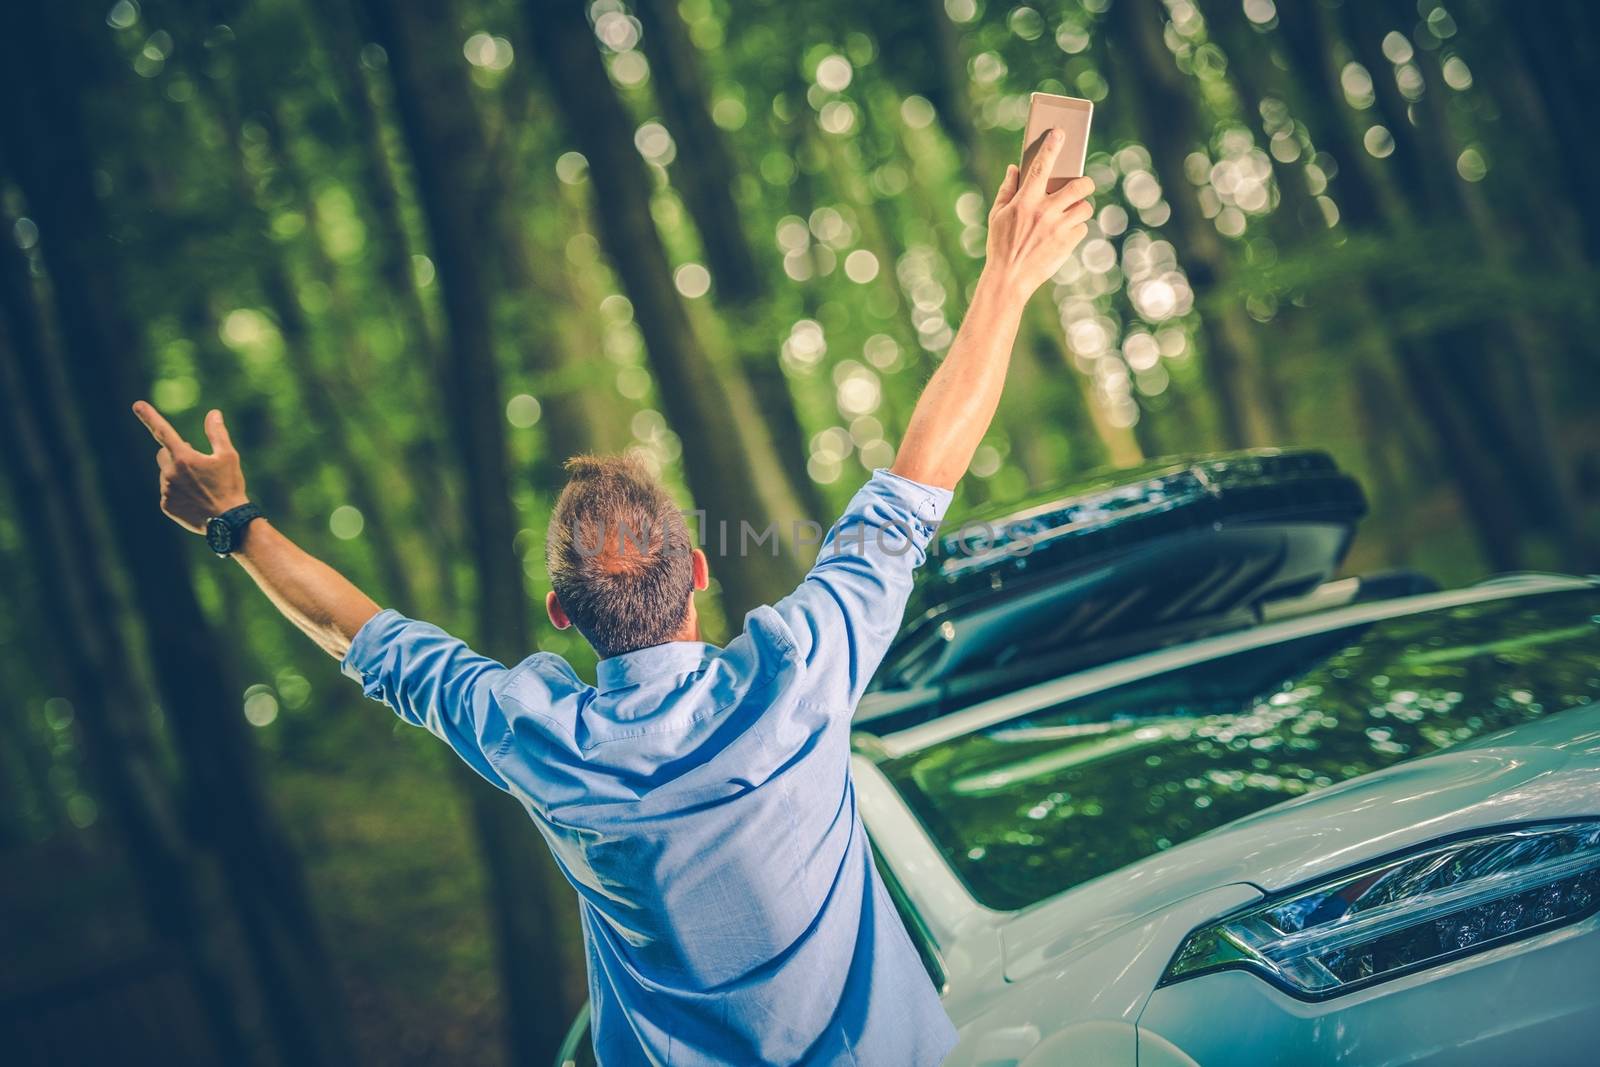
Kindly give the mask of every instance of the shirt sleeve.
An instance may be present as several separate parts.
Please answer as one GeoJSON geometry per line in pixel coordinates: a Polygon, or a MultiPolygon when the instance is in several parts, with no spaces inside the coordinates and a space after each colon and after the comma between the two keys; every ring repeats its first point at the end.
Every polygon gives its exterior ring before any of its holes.
{"type": "Polygon", "coordinates": [[[511,733],[497,695],[498,684],[509,674],[500,663],[475,653],[463,642],[434,625],[408,619],[391,609],[374,616],[358,631],[341,665],[342,672],[362,685],[364,695],[389,705],[405,722],[425,728],[449,744],[463,760],[488,781],[505,790],[508,785],[492,765],[489,754],[503,748],[511,733]]]}
{"type": "Polygon", "coordinates": [[[856,495],[824,540],[817,561],[796,591],[774,606],[795,637],[796,650],[813,678],[820,698],[837,703],[846,714],[854,708],[899,629],[916,569],[925,561],[927,548],[952,498],[950,490],[924,485],[879,469],[856,495]]]}

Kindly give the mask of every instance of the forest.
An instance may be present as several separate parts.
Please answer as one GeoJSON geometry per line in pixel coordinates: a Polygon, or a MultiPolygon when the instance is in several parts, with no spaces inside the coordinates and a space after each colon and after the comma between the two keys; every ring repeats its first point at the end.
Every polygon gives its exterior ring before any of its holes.
{"type": "MultiPolygon", "coordinates": [[[[1087,171],[1098,187],[1088,240],[1029,307],[1002,410],[958,494],[957,509],[1016,501],[1094,471],[1167,455],[1284,445],[1324,448],[1361,479],[1371,503],[1348,567],[1413,567],[1453,584],[1512,570],[1600,570],[1600,204],[1600,144],[1584,115],[1600,95],[1600,8],[1581,0],[878,0],[62,0],[14,5],[0,87],[0,1047],[10,1063],[547,1064],[587,993],[575,902],[525,815],[428,737],[369,702],[248,583],[159,512],[153,445],[128,408],[147,397],[194,443],[207,410],[224,410],[256,499],[280,527],[387,605],[441,624],[505,663],[550,649],[592,677],[593,654],[543,621],[543,531],[569,455],[632,449],[708,520],[827,524],[872,469],[889,465],[919,389],[949,346],[982,266],[987,206],[1020,145],[1030,91],[1065,93],[1096,103],[1087,171]]],[[[700,611],[716,640],[750,608],[787,592],[810,561],[787,541],[777,551],[718,556],[700,611]]]]}

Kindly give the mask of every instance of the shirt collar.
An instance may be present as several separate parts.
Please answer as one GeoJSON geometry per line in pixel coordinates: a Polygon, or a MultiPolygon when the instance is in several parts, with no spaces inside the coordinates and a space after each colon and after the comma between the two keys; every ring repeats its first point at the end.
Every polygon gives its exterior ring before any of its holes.
{"type": "Polygon", "coordinates": [[[699,670],[717,650],[715,646],[700,642],[683,642],[679,641],[656,645],[600,660],[597,665],[598,690],[605,692],[635,686],[654,680],[675,678],[699,670]]]}

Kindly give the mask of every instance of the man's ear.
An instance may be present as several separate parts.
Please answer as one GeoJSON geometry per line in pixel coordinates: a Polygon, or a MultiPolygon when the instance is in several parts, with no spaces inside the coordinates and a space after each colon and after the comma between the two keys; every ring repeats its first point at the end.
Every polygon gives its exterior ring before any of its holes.
{"type": "Polygon", "coordinates": [[[565,630],[572,625],[554,590],[547,593],[545,604],[548,616],[553,626],[558,630],[565,630]]]}
{"type": "Polygon", "coordinates": [[[693,590],[698,591],[705,591],[709,586],[709,567],[708,560],[703,550],[697,548],[693,550],[691,556],[693,580],[693,590]]]}

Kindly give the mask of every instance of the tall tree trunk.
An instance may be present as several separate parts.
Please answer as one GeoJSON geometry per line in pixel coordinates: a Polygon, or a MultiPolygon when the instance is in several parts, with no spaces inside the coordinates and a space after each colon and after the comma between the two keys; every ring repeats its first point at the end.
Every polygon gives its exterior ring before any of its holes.
{"type": "MultiPolygon", "coordinates": [[[[962,48],[961,31],[954,23],[943,0],[919,0],[915,3],[855,5],[851,14],[859,18],[878,43],[884,63],[903,92],[921,94],[932,104],[941,125],[957,148],[965,174],[979,189],[991,190],[998,184],[1001,167],[978,130],[974,116],[978,113],[971,100],[967,58],[962,48]]],[[[795,38],[804,43],[804,35],[795,38]]]]}
{"type": "Polygon", "coordinates": [[[74,705],[105,811],[124,840],[145,917],[155,935],[173,945],[204,1016],[218,1060],[243,1063],[250,1059],[239,1019],[233,977],[216,953],[204,888],[205,862],[188,841],[151,737],[145,697],[119,624],[121,614],[100,530],[85,507],[92,495],[74,437],[66,424],[23,258],[14,247],[0,248],[0,397],[9,400],[0,416],[0,464],[11,484],[16,517],[41,590],[35,615],[51,635],[52,657],[60,668],[56,681],[74,705]]]}
{"type": "MultiPolygon", "coordinates": [[[[28,695],[18,681],[0,692],[0,779],[4,784],[2,795],[5,802],[0,808],[0,851],[7,852],[24,849],[44,839],[55,822],[56,793],[48,784],[48,758],[26,721],[28,695]]],[[[0,578],[7,593],[18,592],[19,568],[8,564],[17,562],[0,557],[0,578]]],[[[26,609],[23,597],[16,595],[0,601],[0,609],[20,613],[26,609]]]]}
{"type": "MultiPolygon", "coordinates": [[[[782,146],[794,163],[794,176],[784,193],[784,204],[797,217],[807,221],[821,204],[816,185],[817,174],[827,170],[853,208],[861,228],[862,246],[872,252],[879,262],[878,274],[869,287],[888,308],[888,331],[906,354],[906,373],[931,374],[933,364],[917,340],[895,269],[905,251],[896,232],[870,191],[858,157],[852,165],[844,161],[841,138],[820,137],[812,108],[789,106],[784,117],[774,124],[782,146]]],[[[797,284],[801,316],[815,320],[821,315],[822,258],[818,241],[808,237],[804,252],[808,265],[807,279],[797,284]]],[[[803,41],[802,13],[782,7],[768,11],[731,12],[724,32],[738,34],[743,24],[759,18],[778,19],[780,31],[798,51],[803,41]]],[[[899,440],[910,414],[910,405],[894,405],[887,390],[884,406],[874,413],[884,424],[889,441],[899,440]]],[[[777,91],[797,104],[810,88],[798,63],[786,63],[777,91]]],[[[863,140],[870,139],[873,122],[870,108],[862,108],[863,140]]],[[[798,457],[803,463],[809,459],[809,439],[801,438],[798,457]]],[[[813,495],[821,496],[820,489],[813,484],[813,495]]],[[[819,507],[818,517],[827,509],[819,507]]]]}
{"type": "MultiPolygon", "coordinates": [[[[1570,0],[1564,3],[1541,4],[1536,17],[1521,17],[1496,4],[1495,41],[1488,47],[1522,59],[1553,129],[1563,134],[1555,152],[1541,158],[1550,166],[1564,172],[1574,203],[1580,206],[1576,217],[1590,261],[1600,263],[1600,213],[1592,209],[1594,175],[1600,170],[1600,144],[1579,132],[1593,126],[1592,103],[1600,90],[1600,47],[1596,45],[1595,16],[1590,0],[1570,0]]],[[[1468,8],[1486,6],[1479,0],[1468,8]]]]}
{"type": "MultiPolygon", "coordinates": [[[[347,277],[331,260],[318,234],[320,211],[307,176],[293,155],[276,113],[257,111],[279,169],[308,221],[302,242],[312,277],[327,286],[334,350],[346,358],[317,361],[314,332],[295,298],[288,272],[288,257],[270,246],[262,248],[261,282],[285,337],[285,352],[300,384],[304,407],[319,433],[333,441],[335,453],[353,458],[364,453],[394,459],[405,454],[405,443],[388,423],[382,397],[372,388],[379,376],[364,335],[357,296],[350,291],[347,277]],[[286,321],[304,340],[291,345],[286,321]],[[365,375],[354,371],[354,365],[369,369],[365,375]]],[[[403,611],[425,602],[452,614],[456,604],[447,568],[426,568],[420,590],[414,580],[419,553],[406,554],[402,543],[423,544],[427,559],[446,559],[457,530],[443,513],[447,478],[425,454],[369,469],[363,478],[346,473],[343,481],[354,505],[365,515],[384,515],[389,520],[369,534],[385,591],[403,611]],[[414,529],[419,536],[409,539],[394,532],[414,529]]],[[[435,365],[427,342],[419,349],[423,371],[435,365]]],[[[422,438],[429,441],[435,433],[424,427],[422,438]]],[[[340,463],[349,473],[359,467],[340,463]]]]}
{"type": "MultiPolygon", "coordinates": [[[[1116,91],[1134,106],[1171,214],[1171,228],[1183,243],[1183,260],[1198,298],[1227,284],[1234,268],[1217,229],[1205,218],[1185,169],[1185,159],[1197,147],[1209,148],[1208,127],[1195,91],[1186,86],[1162,35],[1166,10],[1159,0],[1129,0],[1114,5],[1108,23],[1115,36],[1116,91]]],[[[1201,328],[1205,343],[1202,365],[1215,398],[1224,441],[1231,447],[1280,443],[1283,436],[1282,413],[1272,409],[1261,383],[1267,371],[1255,325],[1236,298],[1215,301],[1201,310],[1201,328]]]]}
{"type": "Polygon", "coordinates": [[[184,762],[187,817],[196,837],[216,853],[247,943],[262,975],[262,993],[286,1058],[306,1064],[347,1063],[352,1053],[338,993],[296,856],[267,804],[249,728],[237,710],[239,689],[226,674],[227,656],[200,609],[188,575],[188,547],[153,503],[150,443],[127,409],[145,388],[136,358],[138,333],[126,319],[117,250],[93,187],[94,159],[82,104],[96,88],[102,27],[77,23],[72,13],[42,4],[18,9],[15,28],[30,44],[2,69],[0,82],[11,105],[0,119],[0,135],[39,230],[73,395],[79,400],[83,425],[95,433],[98,493],[117,520],[118,546],[129,567],[133,593],[145,628],[158,693],[184,762]]]}
{"type": "MultiPolygon", "coordinates": [[[[1467,423],[1496,445],[1487,455],[1505,489],[1521,503],[1515,513],[1525,518],[1519,525],[1528,529],[1528,518],[1550,516],[1565,530],[1569,556],[1576,554],[1571,515],[1560,492],[1549,477],[1548,461],[1537,455],[1530,456],[1522,444],[1521,427],[1513,424],[1499,398],[1504,329],[1498,320],[1486,324],[1452,323],[1435,334],[1451,366],[1440,387],[1451,394],[1467,423]]],[[[1393,136],[1393,152],[1381,162],[1367,155],[1368,164],[1390,172],[1402,201],[1401,216],[1410,227],[1456,223],[1464,211],[1453,156],[1444,157],[1437,145],[1431,145],[1411,105],[1402,96],[1380,44],[1385,25],[1367,26],[1368,12],[1350,9],[1338,13],[1319,11],[1325,36],[1330,42],[1340,36],[1371,75],[1377,102],[1372,110],[1393,136]]],[[[1413,286],[1413,300],[1427,300],[1425,288],[1413,286]]]]}
{"type": "MultiPolygon", "coordinates": [[[[334,81],[337,103],[353,131],[362,195],[356,200],[367,216],[367,237],[374,247],[385,289],[399,313],[410,357],[399,368],[408,382],[415,380],[418,391],[427,392],[438,377],[439,342],[418,284],[410,237],[403,217],[399,182],[391,162],[381,110],[373,97],[382,87],[369,78],[362,56],[364,40],[359,19],[348,0],[314,6],[325,32],[315,38],[325,43],[327,64],[334,81]]],[[[417,522],[441,542],[455,542],[463,536],[454,484],[441,469],[442,436],[430,426],[410,442],[404,453],[406,474],[416,480],[417,522]]],[[[454,609],[454,587],[447,572],[440,588],[454,609]]]]}
{"type": "MultiPolygon", "coordinates": [[[[491,152],[472,108],[463,69],[434,68],[437,59],[418,52],[435,46],[414,37],[384,37],[398,47],[395,94],[397,106],[412,110],[401,119],[408,141],[416,131],[436,131],[440,116],[422,107],[413,92],[418,84],[439,92],[439,100],[457,113],[452,121],[468,160],[478,160],[476,175],[466,165],[439,167],[429,185],[420,189],[430,234],[438,224],[451,227],[451,252],[440,257],[440,283],[445,289],[452,350],[442,372],[450,375],[460,360],[455,323],[463,302],[448,303],[458,273],[452,265],[463,252],[459,234],[494,233],[506,286],[524,310],[523,326],[534,342],[524,348],[531,368],[553,387],[542,392],[546,449],[557,462],[567,453],[618,447],[617,414],[598,392],[573,381],[574,362],[557,331],[544,325],[559,298],[553,277],[529,245],[525,228],[512,204],[509,165],[517,156],[506,146],[491,152]],[[449,186],[450,217],[441,221],[427,197],[444,185],[449,186]]],[[[490,870],[490,907],[506,942],[523,954],[517,961],[506,960],[508,1013],[514,1061],[536,1060],[550,1042],[546,1031],[520,1025],[510,1013],[528,1010],[520,998],[533,989],[528,968],[541,964],[540,954],[556,950],[542,974],[556,976],[561,988],[547,1012],[562,1028],[584,996],[583,963],[569,887],[539,845],[531,846],[535,856],[523,856],[532,840],[524,814],[485,794],[480,783],[463,775],[471,792],[469,810],[490,870]],[[551,897],[548,906],[530,905],[526,891],[530,877],[540,879],[551,897]]],[[[385,574],[403,567],[398,544],[391,539],[373,545],[385,574]]],[[[531,636],[505,638],[496,652],[503,660],[531,652],[531,636]]],[[[476,417],[499,421],[498,384],[494,395],[478,398],[476,417]]],[[[482,315],[492,315],[493,284],[481,273],[471,280],[482,295],[482,315]]],[[[342,465],[355,475],[361,463],[349,441],[337,443],[342,465]]],[[[498,573],[479,571],[481,581],[516,582],[501,559],[498,573]]],[[[448,547],[436,540],[429,552],[438,561],[449,559],[448,547]]],[[[391,181],[391,171],[374,167],[372,182],[391,181]]],[[[280,134],[279,153],[286,166],[293,166],[280,134]]],[[[502,475],[501,497],[509,497],[509,475],[502,475]]],[[[487,624],[481,604],[476,625],[481,633],[487,624]]],[[[430,23],[427,35],[447,32],[430,23]]],[[[439,575],[439,585],[448,586],[448,573],[439,575]]],[[[506,449],[501,430],[500,455],[506,449]]]]}
{"type": "Polygon", "coordinates": [[[750,305],[762,300],[768,293],[767,274],[746,237],[734,193],[739,175],[722,132],[711,118],[708,90],[701,72],[699,55],[673,0],[638,0],[632,5],[642,27],[644,52],[650,58],[651,86],[667,126],[680,147],[679,157],[685,164],[672,170],[672,176],[700,233],[703,250],[720,296],[734,305],[750,305]]]}
{"type": "MultiPolygon", "coordinates": [[[[482,133],[455,42],[457,34],[451,5],[414,0],[366,0],[371,32],[386,50],[399,123],[410,153],[444,304],[450,354],[440,367],[446,420],[458,450],[469,520],[469,553],[476,571],[475,636],[484,653],[513,664],[533,651],[521,560],[512,549],[518,526],[510,501],[505,425],[492,332],[493,301],[471,207],[484,176],[482,133]]],[[[542,1064],[562,1040],[577,991],[570,975],[551,974],[552,962],[573,959],[575,899],[522,811],[504,799],[473,787],[468,794],[487,869],[513,1063],[542,1064]]]]}
{"type": "MultiPolygon", "coordinates": [[[[518,301],[529,307],[524,321],[535,342],[525,348],[530,366],[554,387],[542,392],[547,451],[558,465],[567,453],[620,448],[622,433],[617,413],[599,392],[572,381],[575,364],[557,331],[544,326],[550,306],[559,301],[559,287],[546,263],[530,246],[516,211],[512,209],[509,176],[501,170],[516,156],[508,150],[498,154],[498,163],[486,163],[476,188],[462,188],[452,199],[471,206],[477,220],[466,232],[494,232],[508,291],[533,296],[518,301]]],[[[469,812],[491,871],[488,889],[492,913],[511,928],[510,943],[527,946],[551,937],[546,909],[530,907],[524,899],[527,871],[526,861],[506,856],[507,846],[523,850],[530,838],[524,813],[488,798],[476,778],[463,774],[461,779],[472,792],[469,812]]],[[[574,920],[559,914],[560,964],[545,969],[561,983],[557,1004],[563,1027],[585,995],[584,962],[574,920]]],[[[570,903],[569,888],[539,847],[538,876],[548,879],[554,900],[570,903]]],[[[373,547],[385,575],[403,567],[397,542],[375,541],[373,547]]],[[[361,461],[348,441],[336,441],[337,462],[361,482],[361,461]]],[[[449,546],[434,537],[428,551],[442,573],[436,579],[442,588],[448,585],[449,546]]],[[[536,1059],[538,1050],[517,1049],[513,1059],[536,1059]]],[[[308,382],[323,380],[314,368],[307,367],[308,382]]],[[[512,1027],[512,1040],[519,1044],[526,1038],[512,1027]]],[[[376,512],[374,516],[394,521],[398,516],[376,512]]],[[[525,1039],[540,1045],[546,1038],[536,1035],[525,1039]]],[[[496,410],[493,403],[484,405],[485,413],[496,410]]]]}
{"type": "MultiPolygon", "coordinates": [[[[237,104],[219,93],[213,104],[217,122],[229,141],[231,174],[237,202],[245,214],[244,225],[261,288],[282,336],[285,358],[299,387],[308,425],[336,456],[353,456],[346,419],[317,370],[312,327],[301,306],[281,250],[270,241],[268,212],[260,206],[260,191],[247,166],[242,123],[237,104]]],[[[382,522],[374,522],[368,532],[379,564],[380,600],[414,610],[416,606],[411,582],[390,526],[382,522]]],[[[280,168],[288,171],[288,183],[299,192],[309,219],[314,219],[314,207],[284,154],[280,131],[271,112],[258,112],[280,168]]],[[[343,480],[351,502],[363,514],[377,519],[381,508],[372,482],[348,469],[343,480]]],[[[346,340],[359,345],[359,337],[351,333],[346,340]]],[[[205,87],[208,79],[197,76],[194,80],[205,87]]]]}
{"type": "MultiPolygon", "coordinates": [[[[1490,183],[1519,192],[1518,203],[1537,222],[1544,242],[1570,270],[1590,270],[1600,255],[1600,214],[1590,210],[1593,168],[1585,163],[1586,154],[1593,161],[1597,148],[1582,138],[1562,138],[1560,128],[1541,94],[1541,78],[1531,67],[1525,36],[1536,31],[1529,22],[1544,22],[1548,6],[1537,21],[1506,16],[1500,4],[1471,0],[1462,6],[1464,34],[1457,39],[1476,76],[1474,92],[1486,85],[1506,113],[1499,121],[1516,129],[1519,150],[1499,155],[1490,183]],[[1532,188],[1543,188],[1544,195],[1526,195],[1532,188]]],[[[1570,81],[1576,70],[1559,66],[1549,73],[1567,79],[1559,104],[1563,108],[1583,102],[1570,81]]],[[[1435,72],[1429,80],[1438,80],[1446,54],[1434,48],[1430,53],[1435,72]]],[[[1591,307],[1583,319],[1592,324],[1598,316],[1591,307]]],[[[1390,0],[1398,9],[1402,0],[1390,0]]]]}
{"type": "Polygon", "coordinates": [[[565,270],[564,246],[537,246],[526,222],[531,206],[518,195],[526,160],[526,139],[519,128],[548,113],[548,105],[535,93],[526,65],[513,71],[508,83],[519,103],[508,107],[495,138],[484,137],[486,161],[473,206],[479,232],[493,233],[503,291],[514,295],[518,331],[526,341],[519,346],[526,366],[543,385],[540,395],[550,483],[560,484],[562,462],[574,453],[618,451],[631,441],[620,406],[608,388],[596,388],[598,376],[583,356],[601,350],[604,341],[593,320],[598,301],[580,299],[581,283],[565,270]]]}
{"type": "MultiPolygon", "coordinates": [[[[1457,351],[1446,338],[1395,337],[1394,350],[1399,369],[1450,473],[1486,561],[1496,570],[1516,569],[1521,561],[1519,506],[1503,471],[1468,414],[1456,375],[1442,370],[1457,358],[1457,351]]],[[[1326,34],[1325,11],[1279,8],[1279,34],[1292,69],[1304,71],[1310,83],[1291,82],[1291,111],[1305,118],[1314,142],[1330,150],[1340,167],[1332,189],[1344,225],[1360,231],[1394,234],[1415,230],[1404,195],[1389,172],[1364,149],[1356,133],[1355,118],[1343,109],[1339,65],[1326,34]]],[[[1407,303],[1398,278],[1375,279],[1372,295],[1384,317],[1395,320],[1407,303]]]]}
{"type": "MultiPolygon", "coordinates": [[[[1500,424],[1510,436],[1506,443],[1517,451],[1515,474],[1526,485],[1533,512],[1562,557],[1562,565],[1573,570],[1589,570],[1597,561],[1594,545],[1585,535],[1575,494],[1573,473],[1556,437],[1552,413],[1553,385],[1549,380],[1550,364],[1559,362],[1563,339],[1552,317],[1535,316],[1515,300],[1491,327],[1506,343],[1486,345],[1485,355],[1498,364],[1489,402],[1502,417],[1500,424]]],[[[1419,137],[1434,167],[1445,171],[1476,242],[1482,262],[1504,276],[1514,276],[1520,267],[1515,258],[1526,250],[1528,234],[1517,234],[1517,218],[1504,218],[1482,185],[1454,179],[1452,172],[1462,147],[1453,136],[1443,88],[1443,74],[1435,51],[1432,81],[1421,102],[1424,115],[1417,124],[1419,137]]],[[[1584,386],[1600,384],[1591,359],[1572,362],[1580,365],[1584,386]]]]}
{"type": "MultiPolygon", "coordinates": [[[[1399,360],[1369,283],[1362,281],[1336,299],[1320,300],[1313,319],[1322,352],[1349,351],[1355,362],[1351,374],[1355,402],[1363,428],[1360,436],[1377,483],[1376,501],[1397,506],[1401,498],[1391,453],[1398,450],[1412,465],[1415,478],[1426,479],[1435,464],[1415,440],[1413,428],[1395,407],[1386,371],[1399,360]]],[[[1228,59],[1228,73],[1239,93],[1246,116],[1263,117],[1267,100],[1276,98],[1282,107],[1289,106],[1279,85],[1288,75],[1275,64],[1266,38],[1251,26],[1239,5],[1228,0],[1205,0],[1200,4],[1210,37],[1222,45],[1228,59]]],[[[1270,221],[1280,241],[1303,248],[1325,246],[1336,239],[1311,191],[1301,159],[1286,162],[1272,154],[1274,177],[1281,200],[1270,221]]]]}
{"type": "Polygon", "coordinates": [[[713,572],[722,582],[725,610],[730,618],[789,593],[802,573],[793,550],[792,530],[805,517],[743,375],[722,373],[706,357],[676,292],[666,252],[650,211],[651,179],[633,144],[633,126],[610,81],[582,6],[559,0],[527,0],[533,46],[569,134],[589,163],[589,176],[596,194],[595,219],[601,243],[631,302],[655,372],[655,380],[670,422],[685,438],[683,460],[691,492],[706,516],[701,536],[714,557],[713,572]],[[778,533],[778,556],[740,549],[742,522],[758,533],[770,527],[778,533]],[[717,441],[694,439],[712,433],[717,426],[726,429],[717,441]]]}
{"type": "Polygon", "coordinates": [[[712,119],[708,90],[701,69],[701,59],[674,0],[638,0],[633,6],[643,29],[643,44],[651,66],[651,84],[668,128],[679,145],[680,166],[671,168],[671,180],[679,189],[697,229],[714,283],[713,294],[723,312],[742,366],[796,496],[810,514],[821,516],[822,496],[807,472],[808,439],[797,413],[787,377],[778,358],[780,338],[776,335],[768,276],[771,265],[760,261],[745,229],[735,197],[739,174],[725,136],[712,119]]]}
{"type": "Polygon", "coordinates": [[[363,40],[357,19],[348,2],[307,5],[319,14],[324,33],[313,37],[325,43],[328,67],[334,82],[337,102],[354,132],[363,195],[358,201],[369,215],[368,234],[377,251],[380,272],[401,311],[410,345],[422,367],[432,370],[437,358],[437,344],[416,280],[409,236],[404,222],[398,186],[384,138],[384,125],[361,60],[363,40]]]}

